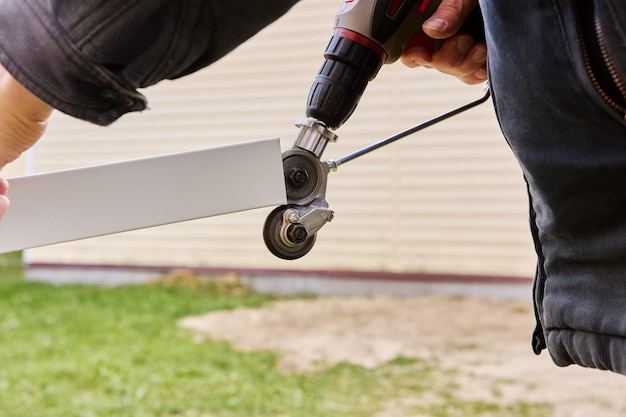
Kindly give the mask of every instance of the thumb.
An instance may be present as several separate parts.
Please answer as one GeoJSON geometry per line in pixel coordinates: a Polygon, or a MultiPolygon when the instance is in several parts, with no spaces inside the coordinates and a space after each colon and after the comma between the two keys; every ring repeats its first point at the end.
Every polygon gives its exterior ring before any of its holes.
{"type": "Polygon", "coordinates": [[[425,33],[432,38],[437,39],[445,39],[450,37],[457,33],[469,15],[478,4],[478,0],[442,0],[440,5],[431,17],[424,22],[422,28],[425,33]]]}

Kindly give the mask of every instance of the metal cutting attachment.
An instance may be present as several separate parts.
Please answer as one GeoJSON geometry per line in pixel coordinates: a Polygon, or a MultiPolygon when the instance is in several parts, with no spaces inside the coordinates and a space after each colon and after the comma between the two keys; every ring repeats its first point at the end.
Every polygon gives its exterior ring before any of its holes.
{"type": "Polygon", "coordinates": [[[328,174],[330,170],[329,165],[320,159],[327,143],[336,140],[336,135],[313,119],[303,121],[298,123],[300,130],[292,148],[283,153],[283,166],[287,200],[287,204],[276,208],[268,216],[264,226],[263,235],[266,246],[277,257],[289,260],[300,258],[308,253],[315,243],[317,231],[325,224],[331,221],[334,215],[326,200],[326,188],[328,174]]]}
{"type": "Polygon", "coordinates": [[[329,207],[326,197],[328,175],[331,171],[335,171],[343,164],[461,113],[487,101],[490,96],[489,86],[487,82],[484,87],[484,94],[481,98],[427,121],[412,127],[337,159],[322,161],[321,157],[327,144],[337,140],[337,136],[317,120],[310,118],[297,124],[300,129],[292,147],[282,154],[287,203],[274,209],[267,217],[263,231],[263,237],[267,248],[277,257],[288,260],[298,259],[309,253],[315,244],[317,232],[334,217],[334,213],[329,207]]]}

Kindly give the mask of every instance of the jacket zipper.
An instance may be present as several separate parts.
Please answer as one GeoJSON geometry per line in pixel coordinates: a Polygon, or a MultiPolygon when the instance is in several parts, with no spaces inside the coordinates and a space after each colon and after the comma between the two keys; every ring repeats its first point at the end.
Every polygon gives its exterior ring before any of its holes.
{"type": "MultiPolygon", "coordinates": [[[[621,114],[626,121],[626,105],[620,103],[610,96],[603,87],[593,69],[589,55],[588,47],[584,39],[583,30],[580,21],[581,16],[578,9],[576,0],[569,0],[574,9],[577,17],[577,29],[579,42],[583,57],[585,69],[594,87],[598,93],[608,105],[621,114]]],[[[614,86],[621,96],[622,101],[626,104],[626,84],[617,70],[617,66],[614,59],[607,49],[601,24],[599,19],[594,9],[593,18],[593,23],[595,34],[595,39],[604,63],[609,73],[614,86]]]]}

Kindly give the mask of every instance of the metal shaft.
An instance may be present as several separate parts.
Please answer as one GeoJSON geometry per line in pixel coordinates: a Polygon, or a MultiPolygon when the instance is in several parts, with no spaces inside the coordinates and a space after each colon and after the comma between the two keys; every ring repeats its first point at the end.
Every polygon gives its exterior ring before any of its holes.
{"type": "Polygon", "coordinates": [[[386,138],[335,160],[328,160],[327,163],[332,171],[336,171],[340,165],[355,159],[403,138],[424,129],[479,105],[488,100],[490,96],[489,86],[485,85],[485,94],[479,99],[439,116],[386,138]]]}

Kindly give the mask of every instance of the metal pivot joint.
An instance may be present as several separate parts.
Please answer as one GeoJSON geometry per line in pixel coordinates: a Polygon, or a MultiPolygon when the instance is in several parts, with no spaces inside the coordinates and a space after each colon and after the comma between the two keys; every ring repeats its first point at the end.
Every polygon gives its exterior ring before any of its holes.
{"type": "Polygon", "coordinates": [[[295,124],[299,129],[299,130],[293,144],[293,148],[299,148],[310,152],[319,159],[323,153],[328,143],[337,141],[337,135],[329,129],[322,123],[314,118],[310,117],[306,119],[300,120],[295,124]]]}

